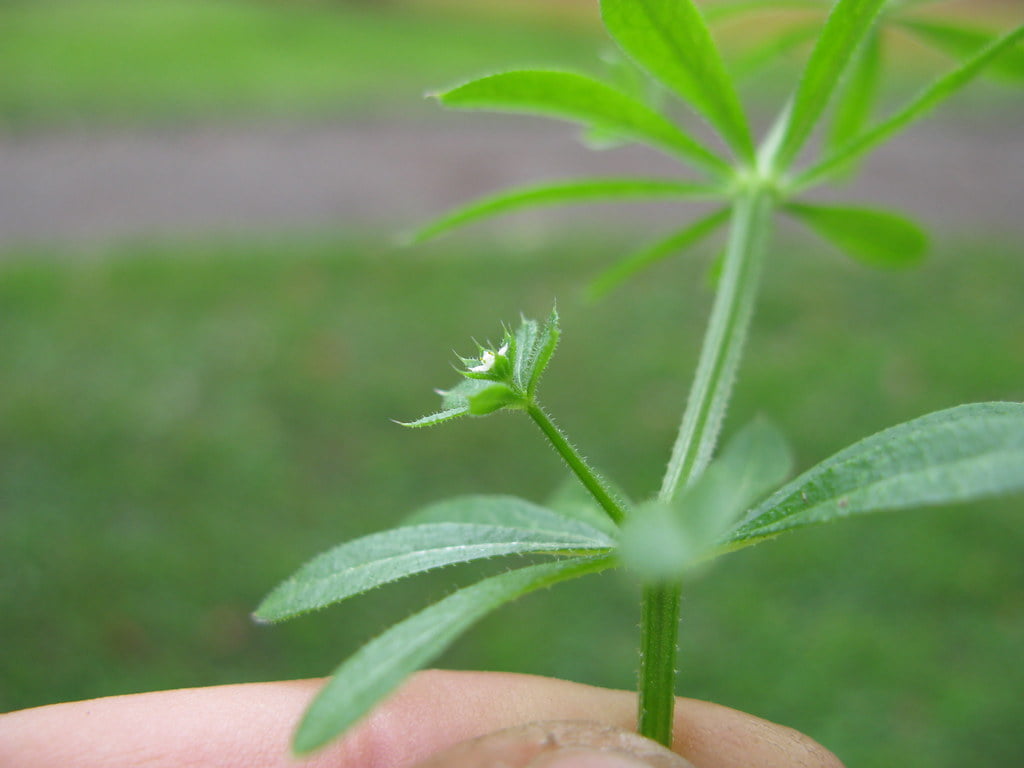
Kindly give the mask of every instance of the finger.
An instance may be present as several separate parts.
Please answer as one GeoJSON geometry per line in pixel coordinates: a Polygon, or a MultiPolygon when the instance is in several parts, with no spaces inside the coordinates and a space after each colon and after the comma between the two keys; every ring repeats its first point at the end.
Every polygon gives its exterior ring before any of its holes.
{"type": "MultiPolygon", "coordinates": [[[[592,721],[631,730],[635,713],[635,694],[606,690],[549,678],[499,673],[457,672],[425,672],[417,675],[334,745],[301,762],[291,757],[288,745],[295,725],[322,682],[313,680],[242,685],[141,694],[57,705],[0,716],[0,764],[34,768],[73,765],[86,768],[209,766],[219,768],[407,768],[439,751],[490,732],[540,720],[592,721]]],[[[678,700],[674,749],[702,768],[773,768],[780,766],[835,768],[841,764],[824,749],[800,733],[727,708],[687,699],[678,700]]]]}
{"type": "MultiPolygon", "coordinates": [[[[379,754],[382,766],[403,766],[450,745],[494,731],[529,722],[551,720],[591,721],[629,730],[635,729],[636,693],[603,689],[551,678],[502,673],[430,671],[416,675],[401,690],[350,734],[348,744],[361,747],[363,754],[379,754]],[[405,738],[396,737],[395,728],[405,732],[405,738]],[[423,752],[414,748],[417,743],[424,746],[423,752]]],[[[799,732],[729,708],[697,700],[679,698],[676,707],[673,750],[703,768],[843,768],[837,758],[813,740],[799,732]]]]}
{"type": "Polygon", "coordinates": [[[599,723],[572,721],[551,721],[524,725],[492,733],[457,745],[417,764],[415,768],[476,768],[499,765],[503,768],[694,768],[693,764],[663,747],[632,732],[599,723]]]}

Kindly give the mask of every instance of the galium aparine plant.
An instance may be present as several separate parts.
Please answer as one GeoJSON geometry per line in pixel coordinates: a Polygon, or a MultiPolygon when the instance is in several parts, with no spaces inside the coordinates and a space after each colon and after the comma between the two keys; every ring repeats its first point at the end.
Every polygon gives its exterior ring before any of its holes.
{"type": "Polygon", "coordinates": [[[715,296],[695,375],[661,487],[646,500],[628,500],[587,463],[541,405],[538,386],[560,338],[557,311],[541,322],[526,319],[461,362],[459,382],[441,393],[441,409],[405,426],[420,427],[507,410],[518,411],[535,423],[588,494],[590,505],[571,514],[511,496],[468,496],[435,503],[415,513],[399,527],[342,544],[314,559],[269,594],[255,615],[264,621],[282,621],[418,573],[458,563],[522,554],[543,556],[539,563],[504,571],[457,591],[390,628],[341,664],[310,706],[295,736],[297,752],[313,751],[342,733],[416,670],[430,663],[481,616],[520,596],[552,584],[614,568],[630,569],[642,582],[638,731],[665,744],[671,743],[680,598],[685,576],[722,555],[801,528],[866,513],[951,503],[1024,490],[1024,403],[974,403],[932,413],[865,438],[789,480],[792,462],[783,437],[765,421],[752,422],[719,450],[720,432],[753,312],[774,220],[787,215],[869,266],[912,265],[924,255],[928,240],[920,227],[899,213],[854,205],[824,205],[806,200],[808,191],[852,172],[866,155],[983,74],[1024,83],[1024,25],[1003,34],[930,20],[914,0],[790,0],[769,5],[822,11],[793,23],[728,67],[711,32],[712,24],[759,10],[757,1],[722,2],[703,11],[691,0],[600,0],[603,22],[620,55],[615,64],[622,86],[574,72],[530,70],[491,74],[435,95],[444,107],[539,115],[579,123],[593,143],[643,143],[679,161],[687,176],[657,178],[571,179],[507,191],[462,207],[418,231],[416,242],[483,218],[531,206],[609,200],[670,199],[712,201],[714,210],[640,247],[591,284],[594,295],[604,294],[636,271],[725,230],[725,250],[716,272],[715,296]],[[885,34],[897,28],[953,58],[951,67],[901,107],[877,118],[885,34]],[[737,80],[770,58],[811,42],[801,75],[765,136],[756,142],[738,94],[737,80]],[[710,145],[663,109],[671,98],[684,105],[716,133],[721,145],[710,145]],[[825,134],[812,152],[810,139],[825,134]]]}

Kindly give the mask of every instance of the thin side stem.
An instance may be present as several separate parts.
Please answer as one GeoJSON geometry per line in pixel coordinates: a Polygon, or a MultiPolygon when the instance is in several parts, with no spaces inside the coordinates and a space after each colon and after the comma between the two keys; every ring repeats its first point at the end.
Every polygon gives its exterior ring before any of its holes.
{"type": "Polygon", "coordinates": [[[537,403],[531,402],[526,408],[527,412],[578,478],[613,521],[617,524],[621,524],[625,517],[625,511],[621,504],[617,502],[600,477],[587,463],[557,426],[537,403]]]}
{"type": "MultiPolygon", "coordinates": [[[[691,392],[659,495],[659,501],[669,502],[679,488],[692,483],[707,466],[718,438],[742,353],[758,289],[762,258],[774,201],[770,190],[757,187],[743,192],[734,203],[728,246],[722,273],[691,392]]],[[[642,598],[641,653],[638,728],[640,734],[671,746],[674,713],[675,667],[681,594],[681,584],[646,586],[642,598]]]]}

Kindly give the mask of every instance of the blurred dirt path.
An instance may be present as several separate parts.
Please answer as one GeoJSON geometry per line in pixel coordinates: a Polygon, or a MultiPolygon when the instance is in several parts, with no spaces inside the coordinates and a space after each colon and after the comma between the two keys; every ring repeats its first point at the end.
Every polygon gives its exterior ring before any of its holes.
{"type": "MultiPolygon", "coordinates": [[[[326,230],[373,231],[405,229],[459,202],[513,184],[584,175],[671,174],[675,165],[647,149],[635,147],[592,153],[573,140],[573,127],[524,119],[459,116],[453,119],[414,123],[393,121],[314,124],[199,125],[162,129],[30,133],[0,136],[0,248],[24,242],[97,245],[128,238],[326,230]]],[[[940,230],[1024,234],[1024,112],[1006,116],[965,116],[926,123],[888,145],[874,157],[858,183],[831,196],[893,204],[940,230]]],[[[598,205],[572,216],[607,229],[669,224],[664,205],[632,204],[615,208],[615,214],[598,205]]],[[[516,217],[504,225],[503,233],[534,238],[548,227],[563,231],[567,225],[562,211],[516,217]]]]}

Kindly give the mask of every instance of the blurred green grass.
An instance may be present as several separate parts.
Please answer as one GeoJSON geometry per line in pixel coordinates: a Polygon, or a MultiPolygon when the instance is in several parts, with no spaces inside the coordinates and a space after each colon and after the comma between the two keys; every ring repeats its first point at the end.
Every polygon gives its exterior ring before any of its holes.
{"type": "Polygon", "coordinates": [[[9,125],[83,122],[177,120],[207,116],[239,118],[249,116],[323,117],[370,107],[408,112],[426,91],[483,71],[511,66],[590,63],[598,46],[595,31],[584,27],[462,17],[458,15],[334,3],[302,3],[243,0],[149,0],[144,3],[125,3],[114,0],[50,0],[46,2],[12,1],[0,5],[0,121],[9,125]]]}
{"type": "MultiPolygon", "coordinates": [[[[44,125],[135,123],[205,119],[287,118],[302,119],[356,116],[370,108],[375,114],[416,114],[423,93],[490,71],[524,67],[571,68],[608,76],[599,57],[612,47],[596,23],[597,12],[543,13],[541,3],[514,11],[519,0],[484,3],[444,3],[386,4],[333,2],[329,0],[148,0],[144,3],[125,3],[114,0],[10,0],[0,4],[0,126],[8,130],[44,125]]],[[[948,66],[950,60],[897,35],[897,65],[883,83],[887,92],[903,95],[948,66]]],[[[775,62],[745,84],[746,96],[756,111],[788,95],[807,46],[775,62]]],[[[756,45],[778,22],[757,14],[753,19],[717,29],[730,56],[756,45]]],[[[1014,16],[996,3],[976,3],[960,12],[997,30],[1014,16]]],[[[988,85],[966,96],[974,108],[989,108],[1004,101],[1005,90],[988,85]]]]}
{"type": "MultiPolygon", "coordinates": [[[[452,355],[524,311],[542,315],[557,296],[565,325],[564,342],[545,383],[546,403],[591,458],[638,496],[655,488],[683,401],[708,302],[704,257],[663,265],[598,306],[578,301],[580,279],[615,257],[617,243],[580,237],[524,253],[461,238],[409,253],[323,235],[302,240],[129,244],[90,256],[40,250],[7,252],[0,265],[0,588],[0,710],[138,690],[322,674],[383,626],[461,582],[463,570],[392,587],[350,605],[278,627],[254,627],[247,615],[266,591],[311,555],[343,539],[385,527],[419,505],[454,493],[513,492],[541,500],[559,484],[563,470],[525,422],[510,416],[409,433],[388,420],[422,415],[436,405],[431,388],[452,383],[452,355]]],[[[1011,764],[1022,752],[1019,654],[1024,631],[1024,537],[1018,499],[954,509],[913,512],[817,529],[727,558],[711,575],[690,585],[684,606],[681,693],[723,702],[807,731],[857,766],[1011,764]]],[[[1024,298],[1018,248],[977,240],[942,244],[934,259],[917,272],[880,274],[788,240],[776,248],[728,429],[764,412],[790,434],[802,467],[883,426],[962,401],[1024,398],[1024,298]]],[[[446,666],[520,670],[628,688],[635,672],[636,590],[627,578],[614,575],[580,581],[524,600],[487,620],[442,661],[446,666]]]]}

